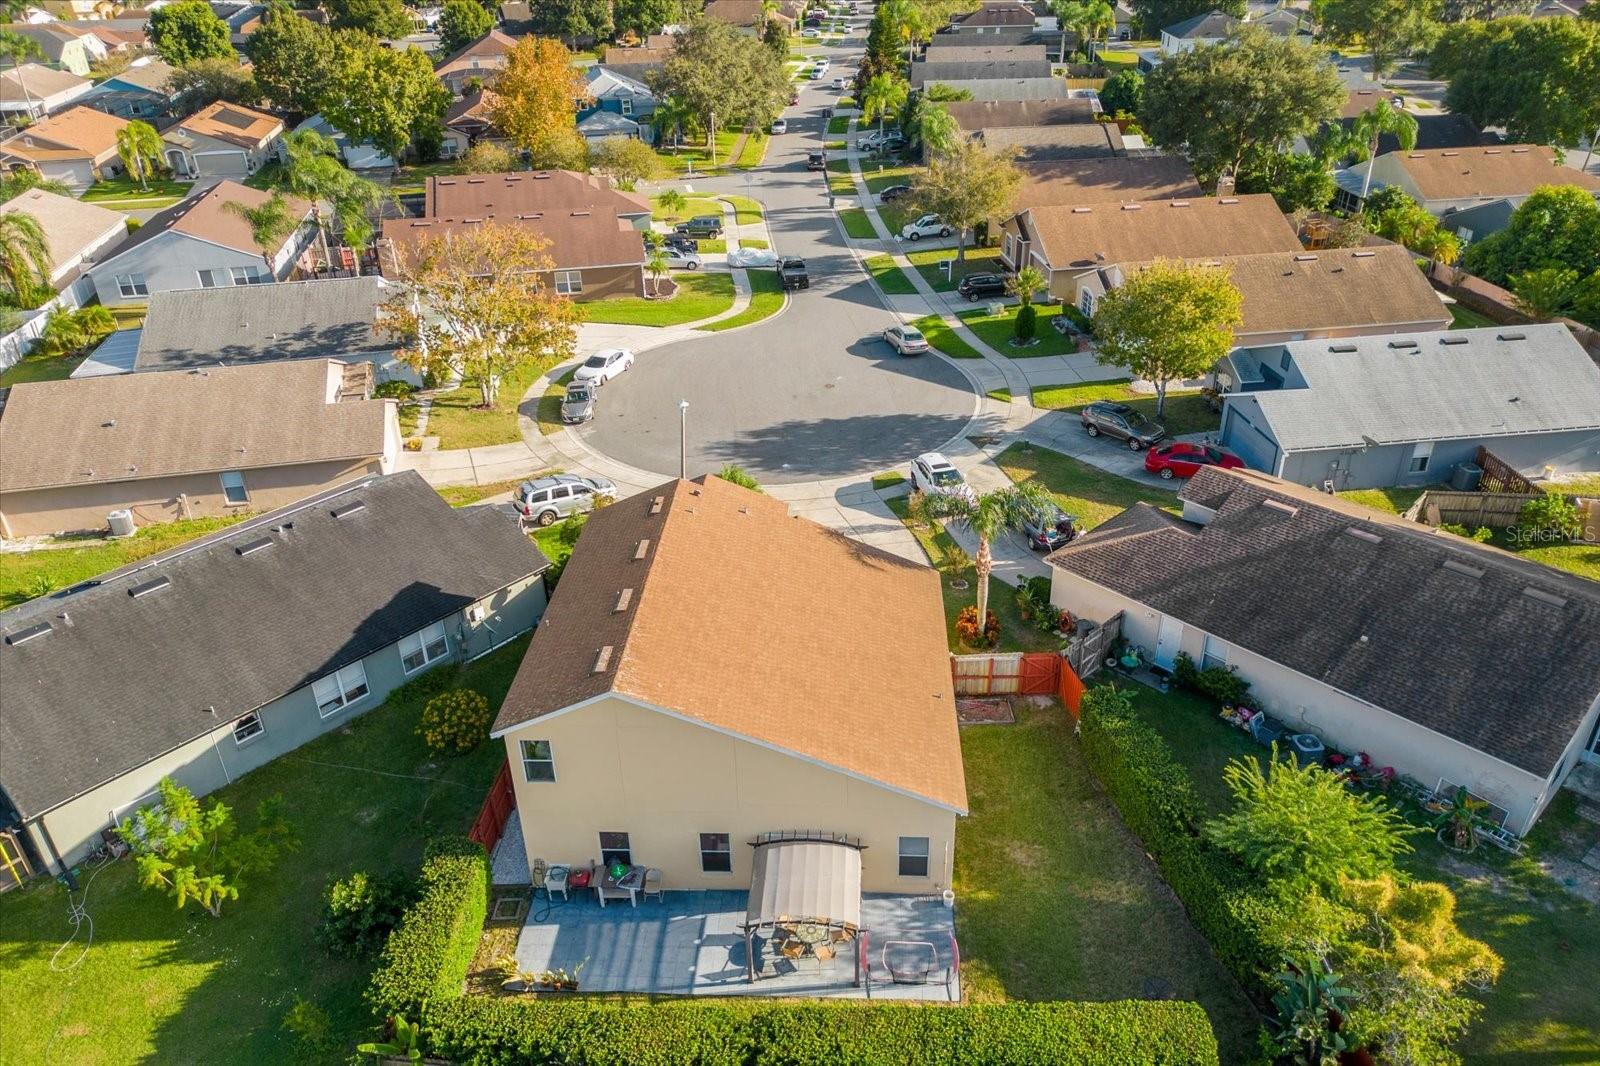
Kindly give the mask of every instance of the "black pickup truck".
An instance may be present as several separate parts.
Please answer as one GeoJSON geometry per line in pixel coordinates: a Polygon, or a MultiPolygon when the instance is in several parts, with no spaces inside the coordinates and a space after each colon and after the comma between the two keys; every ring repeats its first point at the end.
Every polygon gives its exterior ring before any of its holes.
{"type": "Polygon", "coordinates": [[[775,267],[784,291],[792,291],[809,288],[809,278],[806,263],[801,257],[782,257],[775,267]]]}

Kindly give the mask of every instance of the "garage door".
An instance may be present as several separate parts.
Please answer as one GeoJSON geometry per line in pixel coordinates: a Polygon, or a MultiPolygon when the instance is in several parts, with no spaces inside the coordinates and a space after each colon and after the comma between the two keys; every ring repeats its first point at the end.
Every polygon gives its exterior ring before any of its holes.
{"type": "Polygon", "coordinates": [[[1251,467],[1270,473],[1275,471],[1279,450],[1275,442],[1259,428],[1234,405],[1229,404],[1226,409],[1220,440],[1223,446],[1235,452],[1251,467]]]}

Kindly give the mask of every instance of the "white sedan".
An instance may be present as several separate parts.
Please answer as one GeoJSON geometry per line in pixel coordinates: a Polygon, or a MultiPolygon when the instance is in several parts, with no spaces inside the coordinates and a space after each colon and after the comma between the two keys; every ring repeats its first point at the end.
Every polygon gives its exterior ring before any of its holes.
{"type": "Polygon", "coordinates": [[[634,352],[626,349],[605,349],[590,356],[575,372],[573,380],[577,382],[591,382],[597,385],[602,385],[630,369],[634,362],[634,352]]]}
{"type": "Polygon", "coordinates": [[[907,224],[902,228],[900,236],[905,239],[916,241],[924,237],[949,237],[952,231],[949,226],[936,214],[927,214],[907,224]]]}
{"type": "Polygon", "coordinates": [[[662,249],[668,266],[675,269],[698,270],[703,264],[703,260],[698,252],[687,252],[680,248],[667,247],[662,249]]]}
{"type": "Polygon", "coordinates": [[[773,121],[770,128],[770,133],[774,135],[779,135],[787,132],[787,127],[786,120],[780,118],[773,121]]]}

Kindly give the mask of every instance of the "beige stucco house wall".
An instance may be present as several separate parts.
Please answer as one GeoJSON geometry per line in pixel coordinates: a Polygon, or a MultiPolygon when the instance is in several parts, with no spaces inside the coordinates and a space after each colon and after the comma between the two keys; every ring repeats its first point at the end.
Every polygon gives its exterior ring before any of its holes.
{"type": "MultiPolygon", "coordinates": [[[[949,887],[957,813],[923,799],[826,767],[806,757],[768,747],[622,697],[608,695],[510,728],[504,735],[527,855],[550,863],[583,864],[600,858],[599,832],[626,832],[634,862],[662,869],[666,889],[743,889],[751,883],[751,842],[759,832],[809,830],[847,834],[863,841],[862,890],[872,892],[924,893],[949,887]],[[729,833],[732,856],[732,872],[702,873],[699,834],[729,833]],[[928,841],[928,877],[898,876],[899,837],[925,837],[928,841]],[[528,781],[520,748],[523,740],[549,741],[555,781],[528,781]]],[[[859,738],[840,737],[840,744],[859,743],[859,738]]]]}

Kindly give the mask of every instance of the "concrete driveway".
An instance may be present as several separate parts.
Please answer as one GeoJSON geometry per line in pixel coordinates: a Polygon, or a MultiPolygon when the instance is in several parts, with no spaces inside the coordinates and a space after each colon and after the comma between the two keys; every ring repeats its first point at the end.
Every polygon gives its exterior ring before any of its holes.
{"type": "MultiPolygon", "coordinates": [[[[802,86],[800,104],[785,111],[790,131],[773,139],[765,164],[748,184],[743,175],[689,181],[694,192],[750,195],[763,202],[776,250],[807,259],[812,288],[795,294],[786,311],[757,325],[723,333],[712,333],[640,353],[634,369],[607,386],[595,420],[577,432],[587,446],[622,463],[670,476],[679,472],[680,400],[688,400],[688,475],[695,476],[735,462],[763,482],[784,483],[859,475],[901,466],[919,452],[938,448],[963,433],[980,402],[965,374],[938,357],[900,358],[878,336],[898,319],[884,307],[838,231],[823,175],[805,171],[805,153],[819,148],[836,90],[802,86]]],[[[850,66],[841,60],[859,50],[858,37],[830,49],[837,69],[850,66]]]]}

